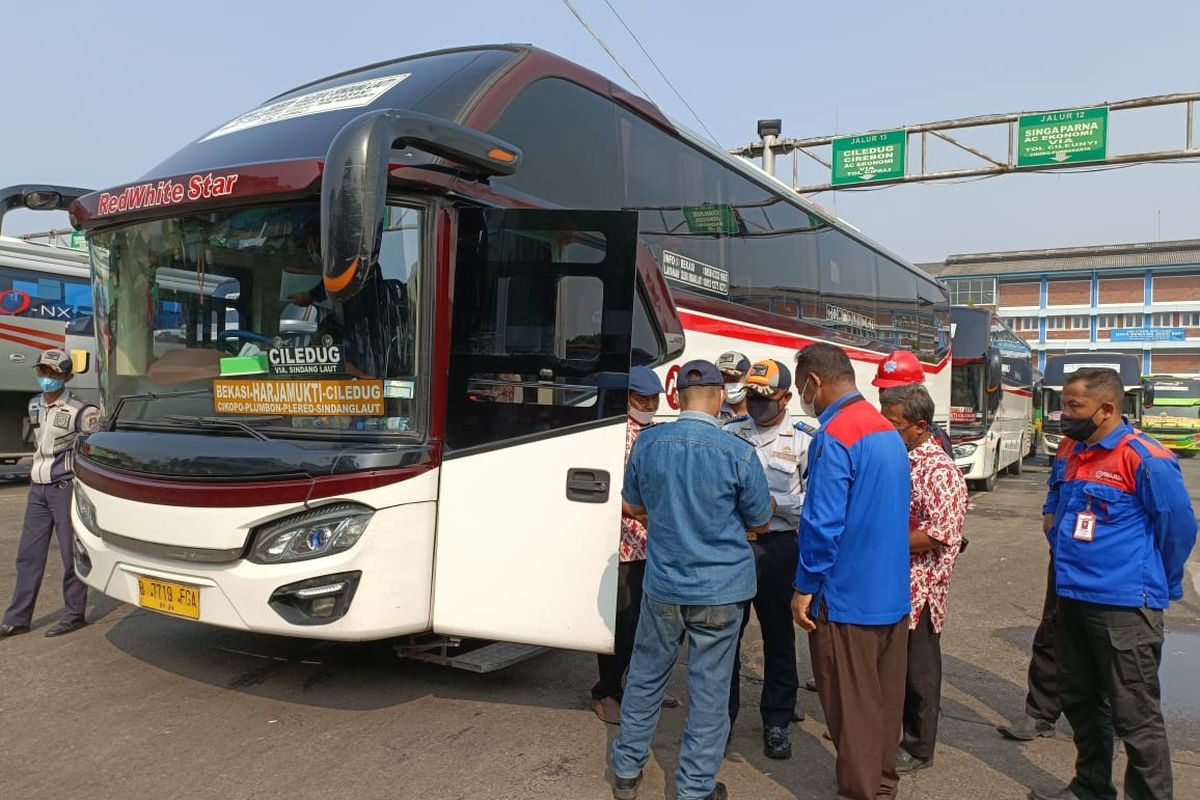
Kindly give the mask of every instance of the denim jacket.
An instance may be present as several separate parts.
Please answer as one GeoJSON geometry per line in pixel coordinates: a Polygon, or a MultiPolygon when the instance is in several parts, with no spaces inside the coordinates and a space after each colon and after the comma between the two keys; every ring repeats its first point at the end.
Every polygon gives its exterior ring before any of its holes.
{"type": "Polygon", "coordinates": [[[715,418],[700,412],[684,411],[675,423],[657,425],[640,433],[628,461],[622,495],[627,503],[646,508],[649,522],[645,592],[656,601],[681,605],[717,605],[744,601],[756,595],[756,577],[753,557],[745,529],[765,524],[771,518],[770,493],[754,447],[724,432],[715,418]]]}

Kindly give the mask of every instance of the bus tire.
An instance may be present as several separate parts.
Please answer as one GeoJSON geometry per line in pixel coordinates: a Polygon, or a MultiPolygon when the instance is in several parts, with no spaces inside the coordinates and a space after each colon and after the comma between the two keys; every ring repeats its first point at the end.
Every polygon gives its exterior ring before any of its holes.
{"type": "Polygon", "coordinates": [[[999,460],[1000,456],[998,448],[996,455],[993,461],[993,469],[988,477],[978,481],[978,486],[981,491],[986,492],[992,492],[995,488],[999,473],[999,460]]]}
{"type": "Polygon", "coordinates": [[[1197,451],[1195,450],[1181,450],[1179,451],[1175,451],[1178,457],[1188,459],[1196,457],[1197,451]]]}
{"type": "Polygon", "coordinates": [[[1023,463],[1027,450],[1024,441],[1022,441],[1015,460],[1007,467],[1007,473],[1012,476],[1018,476],[1022,474],[1023,470],[1023,463]]]}

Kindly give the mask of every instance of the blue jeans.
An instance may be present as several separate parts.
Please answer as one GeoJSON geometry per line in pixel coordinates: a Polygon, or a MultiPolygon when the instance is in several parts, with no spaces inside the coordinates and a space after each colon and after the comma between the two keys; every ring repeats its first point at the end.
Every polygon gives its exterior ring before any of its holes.
{"type": "Polygon", "coordinates": [[[683,606],[659,602],[645,594],[621,708],[621,726],[612,751],[613,774],[626,779],[636,777],[647,762],[666,687],[686,633],[688,644],[688,713],[676,777],[678,800],[701,800],[715,790],[715,777],[723,760],[730,724],[728,711],[729,689],[740,625],[746,606],[745,602],[711,606],[683,606]]]}

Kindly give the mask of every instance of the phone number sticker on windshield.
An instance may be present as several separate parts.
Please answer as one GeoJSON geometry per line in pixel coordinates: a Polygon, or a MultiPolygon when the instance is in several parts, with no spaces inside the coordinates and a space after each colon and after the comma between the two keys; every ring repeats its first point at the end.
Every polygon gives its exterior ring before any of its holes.
{"type": "Polygon", "coordinates": [[[216,380],[213,385],[214,411],[219,414],[238,414],[304,416],[341,415],[356,416],[382,416],[386,413],[382,380],[240,380],[216,380]]]}

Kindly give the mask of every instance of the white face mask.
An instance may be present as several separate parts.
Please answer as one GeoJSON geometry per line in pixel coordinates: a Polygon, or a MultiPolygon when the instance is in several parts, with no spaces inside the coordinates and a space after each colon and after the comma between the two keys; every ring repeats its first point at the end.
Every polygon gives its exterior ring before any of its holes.
{"type": "Polygon", "coordinates": [[[815,399],[815,393],[811,401],[805,399],[805,394],[811,380],[811,375],[806,381],[798,397],[798,401],[803,415],[814,418],[819,417],[814,405],[815,399]]]}
{"type": "Polygon", "coordinates": [[[628,413],[629,417],[641,425],[647,425],[653,422],[655,413],[651,411],[644,411],[632,408],[629,408],[628,413]]]}
{"type": "Polygon", "coordinates": [[[738,383],[725,383],[724,386],[727,402],[731,404],[738,404],[746,397],[746,389],[744,383],[736,382],[738,383]]]}

